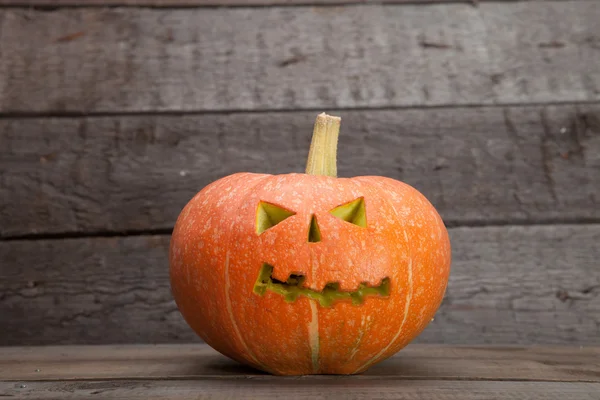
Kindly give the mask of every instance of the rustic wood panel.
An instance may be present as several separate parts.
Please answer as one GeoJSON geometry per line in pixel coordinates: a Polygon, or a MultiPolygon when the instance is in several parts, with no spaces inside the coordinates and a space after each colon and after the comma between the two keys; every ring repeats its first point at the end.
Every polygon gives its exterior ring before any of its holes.
{"type": "Polygon", "coordinates": [[[29,113],[153,111],[245,110],[411,106],[454,104],[495,104],[600,100],[600,10],[594,1],[578,0],[565,2],[485,2],[476,7],[467,4],[409,5],[369,5],[350,7],[316,7],[177,9],[87,8],[58,9],[54,11],[12,8],[0,10],[0,111],[29,113]]]}
{"type": "MultiPolygon", "coordinates": [[[[0,119],[0,237],[11,237],[30,234],[168,230],[187,201],[206,184],[230,173],[242,171],[283,173],[304,171],[315,112],[282,112],[278,113],[244,113],[185,116],[133,116],[78,118],[0,119]]],[[[340,138],[339,170],[340,176],[383,175],[402,180],[418,188],[430,199],[449,225],[583,221],[600,221],[600,105],[556,106],[445,108],[425,110],[342,111],[342,132],[340,138]]]]}
{"type": "Polygon", "coordinates": [[[29,382],[23,387],[13,382],[0,382],[0,395],[24,398],[49,399],[79,399],[83,398],[106,399],[122,398],[131,399],[192,399],[199,398],[222,399],[233,399],[238,398],[262,400],[267,399],[330,399],[361,400],[367,398],[403,400],[428,399],[437,400],[483,400],[517,398],[521,400],[596,400],[600,391],[600,384],[596,383],[472,381],[398,380],[394,378],[363,380],[358,384],[353,377],[308,377],[300,379],[284,379],[272,377],[264,380],[216,379],[212,380],[98,381],[29,382]]]}
{"type": "MultiPolygon", "coordinates": [[[[0,379],[18,381],[60,380],[161,379],[245,378],[249,377],[269,379],[268,375],[237,363],[223,356],[205,344],[181,345],[58,346],[46,347],[0,347],[0,379]]],[[[493,380],[600,382],[600,347],[575,348],[571,347],[465,347],[412,344],[391,358],[374,366],[355,379],[371,379],[377,377],[396,377],[396,379],[493,380]]]]}
{"type": "MultiPolygon", "coordinates": [[[[0,242],[0,341],[1,345],[133,343],[187,342],[197,339],[183,321],[170,295],[167,257],[169,236],[129,237],[0,242]]],[[[578,345],[600,344],[600,276],[598,272],[600,225],[565,225],[555,226],[460,228],[450,230],[453,251],[453,268],[446,298],[435,319],[421,336],[418,341],[434,343],[483,344],[572,343],[578,345]]]]}

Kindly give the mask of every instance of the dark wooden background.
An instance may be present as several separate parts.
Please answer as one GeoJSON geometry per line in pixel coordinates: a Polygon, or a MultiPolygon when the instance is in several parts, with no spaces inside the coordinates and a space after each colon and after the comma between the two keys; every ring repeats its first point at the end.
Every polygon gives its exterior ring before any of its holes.
{"type": "Polygon", "coordinates": [[[197,339],[179,315],[169,290],[167,254],[171,228],[181,208],[203,185],[238,170],[281,173],[303,170],[314,118],[322,110],[342,116],[339,175],[381,174],[402,180],[421,190],[439,210],[450,229],[454,253],[450,285],[442,308],[418,341],[466,344],[495,343],[600,344],[600,0],[498,1],[386,1],[381,4],[357,0],[129,0],[0,0],[0,345],[186,342],[197,339]]]}

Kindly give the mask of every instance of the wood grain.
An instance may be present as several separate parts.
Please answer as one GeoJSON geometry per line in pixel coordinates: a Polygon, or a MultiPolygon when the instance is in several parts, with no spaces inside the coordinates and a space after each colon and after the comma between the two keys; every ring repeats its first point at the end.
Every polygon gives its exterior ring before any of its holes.
{"type": "Polygon", "coordinates": [[[356,381],[353,377],[343,377],[323,379],[319,377],[308,377],[301,379],[287,379],[251,380],[229,379],[209,380],[103,381],[49,382],[28,382],[23,389],[11,382],[0,382],[0,395],[22,398],[51,399],[78,399],[82,398],[107,399],[121,398],[132,399],[189,399],[193,398],[228,399],[242,398],[247,399],[336,399],[361,400],[367,398],[405,400],[425,399],[440,400],[472,400],[511,399],[516,398],[522,400],[596,400],[600,391],[600,384],[596,383],[535,382],[459,381],[398,380],[394,378],[356,381]]]}
{"type": "MultiPolygon", "coordinates": [[[[0,119],[0,238],[37,234],[76,234],[94,232],[139,232],[171,229],[179,212],[194,194],[211,181],[238,171],[283,173],[304,171],[315,112],[271,112],[169,116],[127,116],[66,118],[0,119]]],[[[383,175],[407,182],[425,194],[450,226],[522,223],[597,222],[600,218],[600,105],[562,105],[551,106],[448,108],[407,110],[343,111],[336,113],[342,116],[338,169],[340,176],[383,175]]]]}
{"type": "MultiPolygon", "coordinates": [[[[198,339],[181,318],[169,290],[167,253],[170,236],[126,237],[0,242],[0,345],[144,343],[190,342],[198,339]]],[[[450,229],[453,248],[453,264],[447,296],[434,320],[419,338],[419,342],[466,344],[551,344],[600,345],[600,276],[598,272],[600,225],[564,225],[560,226],[518,226],[450,229]]]]}
{"type": "Polygon", "coordinates": [[[571,1],[485,2],[474,8],[468,4],[406,5],[365,5],[350,7],[300,7],[201,9],[72,8],[52,10],[7,8],[0,10],[0,107],[1,113],[58,113],[304,109],[491,104],[581,102],[600,100],[600,10],[592,0],[571,1]]]}
{"type": "MultiPolygon", "coordinates": [[[[42,347],[0,347],[0,380],[25,381],[60,380],[158,379],[191,379],[236,378],[270,379],[269,375],[237,363],[223,356],[205,344],[181,345],[58,346],[42,347]]],[[[372,379],[378,377],[394,377],[400,380],[413,379],[436,380],[504,380],[582,382],[600,382],[600,347],[519,347],[515,346],[503,347],[424,345],[412,344],[391,358],[374,366],[355,379],[372,379]]]]}

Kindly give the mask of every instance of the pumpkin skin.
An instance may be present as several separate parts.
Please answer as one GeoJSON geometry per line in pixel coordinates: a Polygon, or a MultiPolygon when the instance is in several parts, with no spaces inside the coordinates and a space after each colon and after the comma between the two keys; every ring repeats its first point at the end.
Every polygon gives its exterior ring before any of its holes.
{"type": "Polygon", "coordinates": [[[411,186],[389,178],[373,176],[346,178],[300,174],[273,175],[238,173],[221,179],[205,187],[185,206],[175,225],[170,248],[170,272],[173,295],[184,318],[200,337],[216,350],[235,360],[276,375],[329,374],[348,374],[359,373],[399,351],[420,333],[430,321],[441,303],[447,284],[450,270],[451,252],[447,231],[439,215],[426,198],[411,186]],[[386,277],[390,281],[389,296],[368,296],[360,306],[342,299],[327,307],[302,295],[290,303],[280,294],[270,291],[261,296],[252,291],[264,262],[273,266],[272,277],[284,283],[290,275],[301,274],[306,278],[302,286],[320,292],[328,283],[337,282],[341,291],[353,291],[363,282],[376,287],[386,277]],[[256,226],[259,202],[269,203],[296,213],[258,235],[256,226]],[[330,210],[363,197],[366,210],[366,227],[358,226],[331,215],[330,210]],[[319,242],[308,242],[309,229],[313,215],[317,220],[321,236],[319,242]]]}

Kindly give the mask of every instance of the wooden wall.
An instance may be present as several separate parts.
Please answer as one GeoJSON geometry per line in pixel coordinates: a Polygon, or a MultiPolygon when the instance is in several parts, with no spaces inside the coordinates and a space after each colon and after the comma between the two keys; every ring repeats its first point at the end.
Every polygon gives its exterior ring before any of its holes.
{"type": "Polygon", "coordinates": [[[467,343],[561,343],[600,344],[600,22],[600,4],[594,0],[502,1],[456,2],[437,0],[391,1],[373,5],[369,1],[233,0],[60,0],[0,0],[0,345],[75,343],[183,342],[197,340],[179,314],[169,292],[167,254],[170,231],[181,208],[204,184],[236,171],[284,173],[303,170],[315,114],[324,110],[342,117],[339,169],[340,176],[378,174],[400,179],[418,188],[435,204],[450,229],[453,251],[453,268],[447,295],[437,317],[418,340],[422,342],[467,343]]]}

